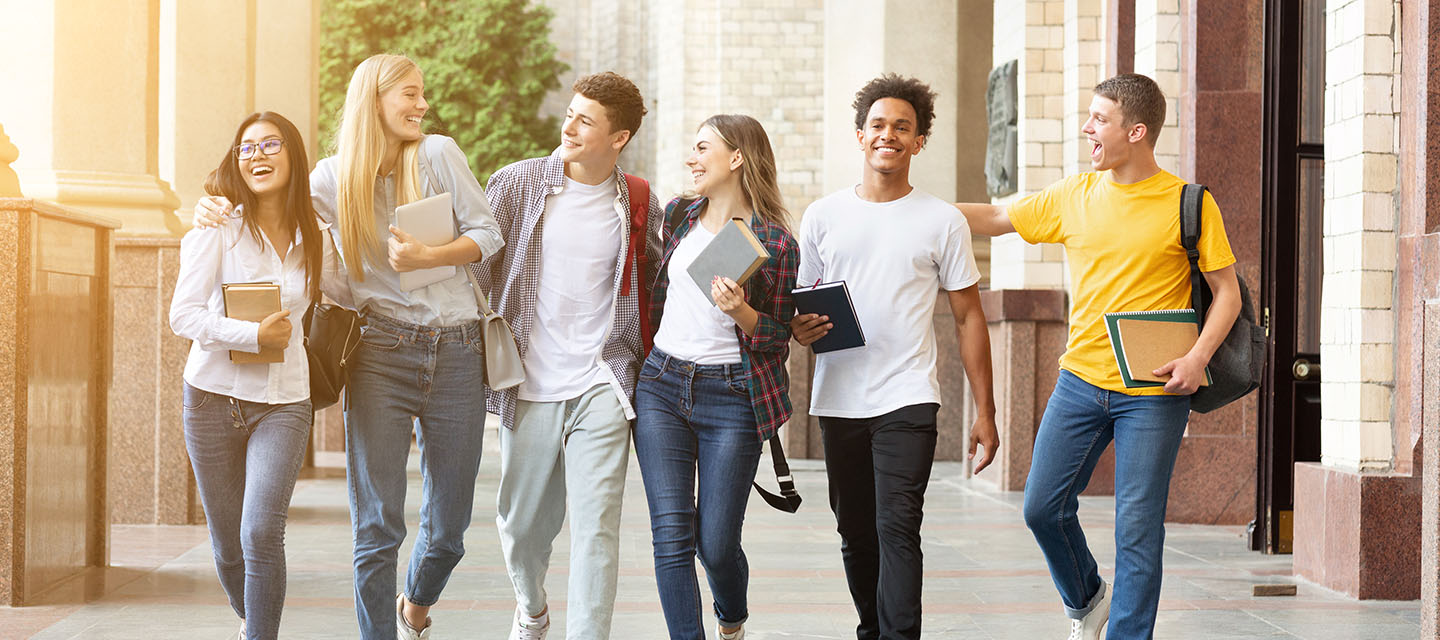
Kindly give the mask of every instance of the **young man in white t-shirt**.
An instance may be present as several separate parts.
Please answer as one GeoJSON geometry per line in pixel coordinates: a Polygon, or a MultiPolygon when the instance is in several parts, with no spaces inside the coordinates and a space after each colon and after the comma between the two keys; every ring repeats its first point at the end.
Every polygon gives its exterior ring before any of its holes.
{"type": "MultiPolygon", "coordinates": [[[[920,538],[924,496],[934,456],[940,399],[933,317],[938,291],[945,290],[955,321],[961,356],[978,409],[969,444],[970,457],[983,445],[977,472],[989,465],[998,446],[988,332],[978,293],[978,273],[966,220],[951,204],[910,186],[910,160],[922,150],[933,119],[935,94],[919,80],[887,74],[869,83],[855,95],[857,139],[865,159],[861,182],[812,203],[800,222],[800,285],[845,280],[867,343],[863,347],[817,354],[810,410],[821,422],[832,512],[836,515],[847,579],[860,620],[856,636],[861,639],[920,638],[922,570],[920,538]]],[[[833,328],[827,317],[804,313],[791,320],[795,338],[803,345],[811,344],[833,328]]]]}
{"type": "Polygon", "coordinates": [[[491,391],[490,410],[501,415],[501,470],[497,521],[504,555],[518,604],[511,640],[540,640],[549,630],[549,611],[544,582],[554,541],[569,510],[571,541],[566,614],[567,638],[602,639],[609,635],[618,575],[618,530],[634,412],[632,403],[643,349],[640,292],[654,280],[653,265],[659,264],[661,206],[650,193],[642,246],[631,247],[631,191],[616,161],[646,112],[639,90],[625,77],[608,72],[578,78],[562,127],[560,147],[550,156],[519,161],[492,174],[485,191],[507,243],[504,251],[491,256],[476,269],[477,280],[512,327],[527,377],[518,388],[491,391]],[[640,252],[649,258],[643,273],[635,266],[640,252]]]}

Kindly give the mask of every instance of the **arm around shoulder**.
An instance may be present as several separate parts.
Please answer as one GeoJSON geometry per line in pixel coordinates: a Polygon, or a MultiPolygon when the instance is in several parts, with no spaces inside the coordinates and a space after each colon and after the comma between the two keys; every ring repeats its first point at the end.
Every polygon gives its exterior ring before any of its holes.
{"type": "Polygon", "coordinates": [[[954,203],[964,216],[971,230],[975,233],[988,236],[997,236],[1017,231],[1010,219],[1006,206],[981,203],[954,203]]]}

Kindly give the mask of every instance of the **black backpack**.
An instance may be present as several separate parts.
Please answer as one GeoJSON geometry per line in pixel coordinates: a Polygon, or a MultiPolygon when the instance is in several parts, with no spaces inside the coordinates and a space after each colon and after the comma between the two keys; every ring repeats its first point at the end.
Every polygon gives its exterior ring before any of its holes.
{"type": "MultiPolygon", "coordinates": [[[[1243,397],[1258,387],[1262,377],[1266,345],[1265,330],[1256,323],[1256,317],[1247,284],[1237,273],[1241,305],[1239,313],[1229,332],[1210,360],[1208,366],[1212,384],[1200,387],[1191,397],[1191,409],[1196,412],[1207,413],[1243,397]]],[[[1190,268],[1191,303],[1203,325],[1212,297],[1212,293],[1198,266],[1199,252],[1197,248],[1201,230],[1201,210],[1206,187],[1199,184],[1186,184],[1182,191],[1180,211],[1182,245],[1187,254],[1190,268]]]]}

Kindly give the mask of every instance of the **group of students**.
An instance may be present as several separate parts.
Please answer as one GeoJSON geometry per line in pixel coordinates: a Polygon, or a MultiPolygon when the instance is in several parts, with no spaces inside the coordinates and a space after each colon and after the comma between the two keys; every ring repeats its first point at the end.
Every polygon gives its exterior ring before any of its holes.
{"type": "Polygon", "coordinates": [[[349,84],[334,154],[309,167],[299,130],[277,113],[257,113],[243,121],[196,209],[196,228],[185,236],[170,320],[174,332],[193,341],[184,376],[184,435],[209,526],[218,574],[246,638],[276,638],[286,588],[283,527],[313,419],[300,315],[321,294],[362,313],[361,344],[350,359],[344,409],[357,619],[362,638],[428,638],[429,615],[465,549],[487,410],[502,417],[497,526],[517,604],[510,639],[544,639],[551,623],[545,581],[555,539],[568,512],[571,532],[565,630],[568,638],[607,638],[616,594],[621,503],[631,442],[638,458],[651,519],[656,582],[670,638],[705,638],[696,556],[706,570],[719,639],[743,638],[749,613],[741,525],[764,443],[792,414],[786,365],[792,339],[809,346],[832,328],[828,317],[796,313],[792,292],[798,283],[845,280],[867,341],[861,348],[817,354],[810,410],[821,425],[832,508],[861,638],[921,638],[922,505],[935,451],[940,395],[933,316],[937,290],[946,292],[978,414],[968,445],[979,472],[998,449],[988,336],[970,235],[1018,232],[1029,242],[1064,242],[1076,283],[1064,369],[1038,433],[1023,514],[1046,557],[1076,638],[1098,638],[1109,617],[1109,638],[1149,638],[1158,600],[1165,497],[1193,389],[1240,304],[1219,211],[1206,196],[1200,263],[1215,293],[1209,319],[1194,350],[1165,368],[1172,382],[1136,396],[1100,351],[1100,311],[1185,307],[1190,291],[1178,230],[1179,179],[1155,166],[1152,147],[1164,118],[1163,95],[1149,78],[1125,74],[1099,84],[1085,129],[1096,171],[1071,177],[1007,207],[948,203],[911,186],[908,169],[931,131],[935,94],[920,81],[887,73],[864,86],[854,97],[856,140],[864,158],[861,182],[812,203],[795,234],[780,195],[774,153],[762,125],[745,115],[715,115],[699,125],[688,160],[692,189],[662,208],[654,193],[615,164],[647,111],[634,83],[609,71],[577,79],[554,153],[500,168],[482,190],[453,139],[422,133],[426,104],[422,71],[406,56],[376,55],[359,64],[349,84]],[[1117,556],[1113,602],[1075,519],[1078,496],[1109,440],[1116,440],[1117,556]],[[770,256],[745,284],[717,277],[706,291],[689,283],[688,264],[735,218],[747,223],[770,256]],[[492,390],[485,385],[480,315],[466,269],[512,329],[527,375],[519,387],[492,390]],[[427,247],[393,224],[397,205],[449,192],[458,234],[449,244],[427,247]],[[221,285],[258,280],[279,284],[283,310],[256,323],[225,317],[221,285]],[[398,550],[405,537],[406,464],[412,435],[419,447],[422,488],[419,525],[403,588],[397,589],[398,550]],[[442,265],[462,267],[448,280],[407,292],[398,273],[442,265]],[[282,364],[234,364],[226,350],[257,352],[263,347],[285,350],[282,364]],[[633,212],[644,212],[644,232],[632,234],[633,212]]]}

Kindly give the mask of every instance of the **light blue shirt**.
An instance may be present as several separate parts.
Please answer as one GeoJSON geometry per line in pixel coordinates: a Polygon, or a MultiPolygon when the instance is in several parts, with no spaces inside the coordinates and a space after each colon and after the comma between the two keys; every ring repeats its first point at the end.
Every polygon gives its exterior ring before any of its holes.
{"type": "MultiPolygon", "coordinates": [[[[463,267],[450,278],[413,291],[400,289],[398,275],[385,260],[364,260],[363,265],[364,281],[350,281],[356,309],[365,309],[412,324],[434,326],[452,326],[479,319],[475,298],[463,267]]],[[[420,143],[418,155],[423,198],[449,191],[458,233],[473,240],[480,248],[482,257],[488,258],[505,246],[500,230],[493,217],[483,190],[471,171],[464,155],[451,138],[439,135],[426,135],[420,143]]],[[[338,180],[338,157],[329,157],[320,161],[310,175],[312,203],[321,220],[330,223],[335,246],[345,264],[356,257],[344,255],[337,222],[338,180]]],[[[384,244],[391,236],[388,228],[395,220],[396,186],[393,174],[376,180],[374,188],[374,223],[384,256],[384,244]]]]}

